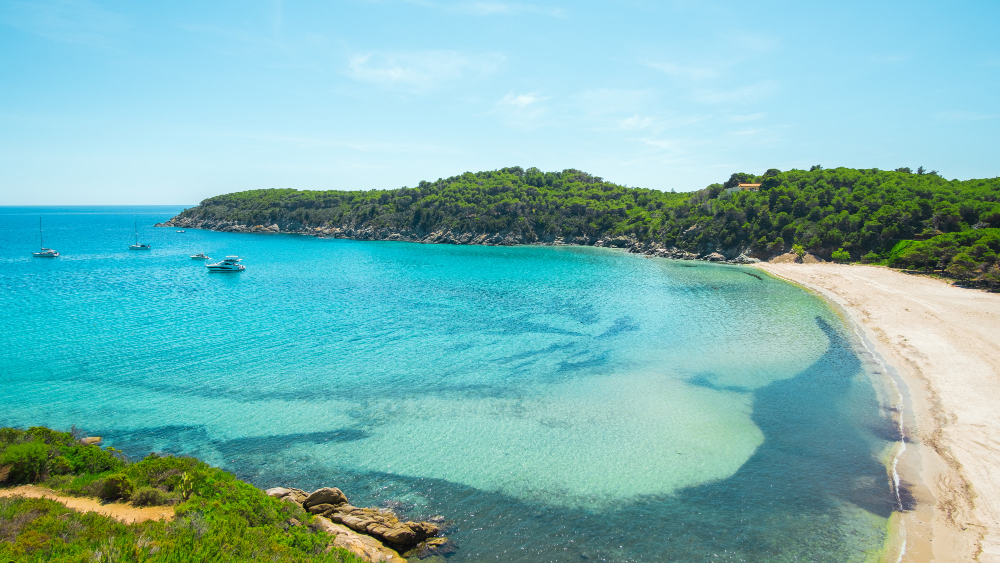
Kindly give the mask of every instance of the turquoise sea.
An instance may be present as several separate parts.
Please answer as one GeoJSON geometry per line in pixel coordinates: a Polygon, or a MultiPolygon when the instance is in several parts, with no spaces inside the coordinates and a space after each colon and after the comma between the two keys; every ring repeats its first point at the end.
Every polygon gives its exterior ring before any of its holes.
{"type": "Polygon", "coordinates": [[[864,561],[882,548],[895,502],[884,463],[895,437],[880,374],[846,322],[817,297],[750,267],[651,259],[607,249],[578,247],[475,247],[320,239],[297,235],[249,235],[151,227],[183,207],[0,208],[0,426],[77,426],[138,458],[151,451],[195,455],[259,486],[341,486],[355,505],[389,506],[413,519],[442,515],[458,548],[449,561],[864,561]],[[241,274],[211,274],[189,255],[202,251],[215,258],[238,253],[247,269],[241,274]],[[63,253],[59,259],[34,259],[41,216],[47,245],[63,253]],[[129,251],[134,220],[153,251],[129,251]]]}

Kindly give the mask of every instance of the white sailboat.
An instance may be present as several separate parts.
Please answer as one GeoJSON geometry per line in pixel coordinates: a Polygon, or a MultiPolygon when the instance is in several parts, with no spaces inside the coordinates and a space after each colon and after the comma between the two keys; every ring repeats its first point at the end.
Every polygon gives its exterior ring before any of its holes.
{"type": "Polygon", "coordinates": [[[60,256],[59,252],[49,248],[44,247],[43,233],[42,231],[41,218],[39,218],[40,251],[32,253],[33,257],[54,258],[60,256]]]}
{"type": "Polygon", "coordinates": [[[129,246],[129,250],[151,250],[151,245],[147,244],[138,244],[137,221],[135,224],[135,244],[129,246]]]}

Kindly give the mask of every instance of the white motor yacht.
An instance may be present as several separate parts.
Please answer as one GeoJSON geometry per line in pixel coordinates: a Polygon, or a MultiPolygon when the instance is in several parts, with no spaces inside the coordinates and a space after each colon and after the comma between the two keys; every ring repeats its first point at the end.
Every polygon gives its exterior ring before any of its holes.
{"type": "Polygon", "coordinates": [[[54,258],[60,256],[59,252],[49,248],[44,247],[44,243],[41,222],[41,218],[39,221],[40,247],[40,252],[32,252],[33,257],[54,258]]]}
{"type": "Polygon", "coordinates": [[[211,259],[211,258],[203,253],[198,253],[194,255],[191,255],[191,259],[202,260],[207,260],[211,259]]]}
{"type": "Polygon", "coordinates": [[[245,268],[241,263],[240,265],[241,258],[237,256],[227,256],[223,261],[212,264],[206,264],[206,266],[210,272],[242,272],[245,268]]]}
{"type": "Polygon", "coordinates": [[[183,230],[177,230],[176,233],[184,233],[187,231],[183,230]]]}

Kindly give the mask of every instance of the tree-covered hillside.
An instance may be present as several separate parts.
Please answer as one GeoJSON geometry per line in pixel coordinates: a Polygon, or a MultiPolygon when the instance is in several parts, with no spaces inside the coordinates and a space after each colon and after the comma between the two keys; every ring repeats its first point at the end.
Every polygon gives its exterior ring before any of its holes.
{"type": "Polygon", "coordinates": [[[445,229],[457,232],[484,233],[508,232],[518,234],[524,242],[574,236],[601,236],[607,233],[644,233],[662,230],[670,209],[686,200],[689,195],[620,186],[576,170],[544,173],[535,168],[525,170],[515,167],[501,170],[466,174],[397,190],[341,191],[254,190],[213,197],[182,213],[181,217],[211,223],[233,221],[242,225],[280,225],[282,230],[297,230],[303,227],[332,226],[385,228],[397,231],[412,231],[419,234],[445,229]]]}
{"type": "MultiPolygon", "coordinates": [[[[396,190],[340,191],[255,190],[213,197],[179,215],[171,224],[219,229],[277,225],[281,231],[300,231],[318,227],[344,229],[346,236],[367,228],[371,238],[387,238],[389,233],[403,240],[422,240],[429,232],[500,233],[516,243],[562,240],[582,244],[623,237],[638,251],[672,247],[699,254],[719,252],[731,257],[744,253],[763,258],[785,252],[797,245],[814,254],[840,260],[885,261],[891,257],[900,265],[946,269],[955,255],[968,252],[960,245],[937,251],[936,260],[907,258],[896,245],[902,240],[926,241],[938,236],[1000,227],[1000,178],[962,181],[944,179],[935,172],[844,168],[828,169],[817,166],[810,170],[769,170],[761,175],[735,173],[726,181],[689,194],[619,186],[575,169],[552,173],[517,167],[461,175],[396,190]],[[760,191],[731,191],[741,183],[761,183],[760,191]]],[[[989,237],[975,242],[985,249],[970,255],[976,276],[996,265],[996,246],[989,237]]]]}

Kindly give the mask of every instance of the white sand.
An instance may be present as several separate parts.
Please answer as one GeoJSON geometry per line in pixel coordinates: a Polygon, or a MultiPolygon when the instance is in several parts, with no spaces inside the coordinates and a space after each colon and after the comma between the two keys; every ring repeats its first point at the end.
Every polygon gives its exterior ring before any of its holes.
{"type": "Polygon", "coordinates": [[[867,333],[881,355],[898,369],[911,395],[912,420],[907,416],[909,444],[898,469],[903,480],[913,485],[917,508],[904,514],[900,528],[906,541],[905,561],[1000,561],[1000,294],[956,287],[937,279],[906,274],[886,268],[859,265],[768,263],[758,265],[764,270],[810,288],[842,306],[867,333]]]}

